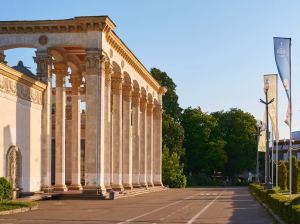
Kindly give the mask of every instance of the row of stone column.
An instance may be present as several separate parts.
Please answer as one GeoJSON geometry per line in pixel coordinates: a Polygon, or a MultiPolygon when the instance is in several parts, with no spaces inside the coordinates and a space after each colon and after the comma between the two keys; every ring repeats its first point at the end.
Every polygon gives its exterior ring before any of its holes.
{"type": "MultiPolygon", "coordinates": [[[[162,110],[161,105],[155,105],[146,95],[142,95],[139,88],[133,88],[132,83],[124,80],[123,74],[113,72],[112,67],[99,52],[99,50],[88,50],[85,57],[86,65],[86,125],[85,158],[85,185],[82,192],[88,194],[103,193],[111,189],[116,190],[129,189],[133,187],[158,186],[162,186],[161,177],[161,116],[162,110]]],[[[37,65],[37,74],[40,80],[48,84],[47,89],[44,94],[43,131],[43,190],[47,192],[51,191],[51,117],[52,71],[56,76],[56,98],[55,147],[55,181],[54,190],[66,191],[65,176],[65,78],[68,74],[68,68],[66,64],[56,62],[51,73],[51,56],[47,53],[41,52],[34,58],[37,65]]],[[[71,185],[68,189],[82,189],[80,178],[80,101],[81,74],[71,74],[72,94],[72,164],[71,185]]]]}

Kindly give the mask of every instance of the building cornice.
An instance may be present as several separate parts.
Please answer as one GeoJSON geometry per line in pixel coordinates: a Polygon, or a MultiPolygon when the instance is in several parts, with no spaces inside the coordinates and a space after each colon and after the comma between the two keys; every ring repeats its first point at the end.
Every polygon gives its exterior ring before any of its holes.
{"type": "Polygon", "coordinates": [[[116,52],[123,57],[126,61],[137,73],[143,77],[146,82],[157,92],[159,92],[160,85],[159,84],[153,77],[149,72],[130,50],[123,42],[115,33],[114,31],[110,30],[109,29],[106,33],[106,40],[110,46],[115,49],[116,52]]]}
{"type": "Polygon", "coordinates": [[[97,31],[97,30],[105,32],[109,30],[113,30],[116,26],[111,19],[107,16],[93,16],[89,17],[75,17],[74,19],[58,20],[48,20],[26,21],[0,21],[0,34],[22,34],[43,33],[84,33],[88,31],[97,31]]]}
{"type": "Polygon", "coordinates": [[[46,89],[47,85],[42,82],[39,81],[24,74],[2,63],[0,63],[0,74],[5,76],[32,88],[42,92],[46,89]]]}

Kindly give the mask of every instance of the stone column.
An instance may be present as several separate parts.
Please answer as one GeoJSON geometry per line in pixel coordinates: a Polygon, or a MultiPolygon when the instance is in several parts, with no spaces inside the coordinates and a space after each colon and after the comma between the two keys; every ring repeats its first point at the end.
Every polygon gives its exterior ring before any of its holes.
{"type": "Polygon", "coordinates": [[[150,187],[154,186],[153,185],[153,103],[150,101],[148,101],[147,108],[147,185],[150,187]]]}
{"type": "Polygon", "coordinates": [[[72,106],[68,100],[70,99],[70,95],[69,97],[66,97],[67,104],[66,105],[66,111],[65,130],[65,181],[66,185],[70,185],[71,183],[72,164],[72,155],[71,157],[72,149],[72,106]]]}
{"type": "Polygon", "coordinates": [[[107,64],[105,74],[106,74],[105,79],[105,102],[104,123],[104,134],[105,154],[104,165],[105,163],[104,170],[104,181],[105,187],[107,191],[111,191],[112,190],[111,185],[111,168],[112,166],[111,161],[112,161],[111,157],[112,153],[111,144],[111,115],[111,83],[112,65],[107,64]]]}
{"type": "Polygon", "coordinates": [[[140,151],[140,90],[135,88],[132,94],[132,183],[134,188],[140,188],[141,186],[139,181],[140,167],[139,169],[140,151]]]}
{"type": "Polygon", "coordinates": [[[72,115],[71,144],[71,156],[72,160],[71,165],[71,184],[69,188],[71,190],[82,190],[81,181],[81,167],[80,163],[81,155],[81,143],[80,145],[81,139],[81,115],[80,110],[81,112],[80,103],[81,105],[80,92],[81,90],[80,85],[83,84],[81,74],[76,73],[71,75],[69,80],[72,85],[72,110],[71,117],[72,115]]]}
{"type": "Polygon", "coordinates": [[[140,174],[139,178],[141,187],[147,187],[146,171],[147,167],[147,140],[146,142],[147,136],[147,113],[146,115],[147,109],[147,97],[148,96],[144,95],[141,97],[140,104],[140,109],[141,113],[140,116],[141,121],[140,126],[140,165],[140,174]]]}
{"type": "Polygon", "coordinates": [[[105,58],[98,49],[87,49],[85,58],[86,64],[86,134],[85,157],[85,185],[83,188],[83,194],[98,194],[102,195],[107,193],[104,184],[104,100],[105,78],[105,58]]]}
{"type": "Polygon", "coordinates": [[[154,137],[153,148],[153,180],[154,186],[162,186],[161,176],[162,170],[162,143],[162,110],[161,105],[155,105],[153,114],[154,116],[154,122],[153,133],[154,137]]]}
{"type": "Polygon", "coordinates": [[[113,129],[112,136],[112,144],[113,162],[113,166],[112,189],[115,191],[120,191],[124,190],[122,183],[122,89],[123,75],[118,73],[114,73],[112,77],[112,88],[113,100],[113,104],[112,131],[113,129]]]}
{"type": "Polygon", "coordinates": [[[42,169],[43,167],[42,174],[42,189],[45,193],[49,193],[53,192],[53,188],[51,185],[51,153],[52,131],[52,79],[51,66],[52,62],[51,58],[52,58],[49,52],[36,52],[36,57],[33,57],[36,64],[37,62],[37,76],[40,81],[48,85],[43,95],[43,101],[42,124],[42,169]]]}
{"type": "Polygon", "coordinates": [[[65,100],[66,96],[65,89],[65,78],[68,74],[68,65],[61,63],[55,63],[53,72],[56,76],[56,91],[55,126],[55,180],[54,191],[67,191],[67,188],[65,184],[65,120],[66,116],[65,111],[66,110],[65,105],[66,104],[65,100]]]}
{"type": "Polygon", "coordinates": [[[125,83],[122,88],[123,93],[122,98],[123,96],[123,143],[122,141],[123,149],[123,159],[122,164],[123,162],[122,171],[123,185],[125,189],[132,189],[132,158],[131,137],[131,104],[132,90],[132,86],[131,82],[125,82],[125,83]]]}
{"type": "MultiPolygon", "coordinates": [[[[5,60],[6,55],[4,55],[4,51],[0,49],[0,63],[8,64],[7,63],[5,60]]],[[[35,59],[35,57],[33,58],[35,59]]],[[[35,61],[35,62],[36,62],[37,61],[35,61]]]]}
{"type": "Polygon", "coordinates": [[[287,158],[288,150],[283,150],[283,159],[285,162],[288,161],[288,156],[287,158]]]}

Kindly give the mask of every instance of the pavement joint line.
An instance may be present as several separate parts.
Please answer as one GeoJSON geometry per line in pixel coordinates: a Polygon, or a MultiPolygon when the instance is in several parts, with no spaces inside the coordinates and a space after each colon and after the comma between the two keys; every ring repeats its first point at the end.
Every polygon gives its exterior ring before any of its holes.
{"type": "Polygon", "coordinates": [[[188,199],[194,197],[198,195],[200,195],[200,193],[193,195],[186,198],[173,203],[167,205],[160,208],[154,210],[147,213],[145,213],[139,216],[135,217],[131,219],[125,220],[127,221],[116,223],[118,224],[122,224],[127,223],[142,217],[155,212],[163,209],[173,205],[179,203],[188,199]]]}
{"type": "Polygon", "coordinates": [[[225,189],[221,194],[212,201],[198,213],[190,220],[186,223],[189,224],[190,224],[194,222],[202,213],[216,201],[226,190],[227,192],[227,189],[225,189]]]}

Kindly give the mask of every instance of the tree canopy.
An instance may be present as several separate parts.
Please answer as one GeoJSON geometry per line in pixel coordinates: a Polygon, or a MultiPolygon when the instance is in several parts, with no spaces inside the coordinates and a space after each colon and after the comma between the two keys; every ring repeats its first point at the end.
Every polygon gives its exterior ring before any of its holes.
{"type": "Polygon", "coordinates": [[[256,128],[256,122],[254,118],[251,114],[245,112],[239,109],[231,108],[228,112],[221,111],[213,113],[212,112],[212,116],[216,118],[219,124],[220,137],[227,143],[224,147],[228,160],[225,164],[225,172],[229,175],[234,182],[236,175],[245,171],[252,170],[256,157],[256,136],[254,135],[256,128]]]}
{"type": "Polygon", "coordinates": [[[207,172],[217,170],[222,170],[227,159],[226,153],[223,149],[226,143],[221,137],[213,134],[218,128],[218,124],[217,119],[207,113],[203,113],[200,107],[193,109],[190,107],[186,109],[185,108],[182,118],[181,124],[184,129],[184,138],[183,145],[186,150],[186,159],[187,163],[186,169],[186,173],[193,172],[199,173],[200,172],[207,172]]]}
{"type": "Polygon", "coordinates": [[[166,72],[163,72],[156,68],[151,68],[150,72],[154,78],[158,81],[161,86],[166,86],[167,90],[166,94],[162,97],[163,105],[163,109],[165,114],[169,114],[176,122],[179,122],[182,111],[182,109],[179,105],[178,100],[178,96],[176,93],[176,84],[173,82],[172,78],[169,77],[166,72]]]}

